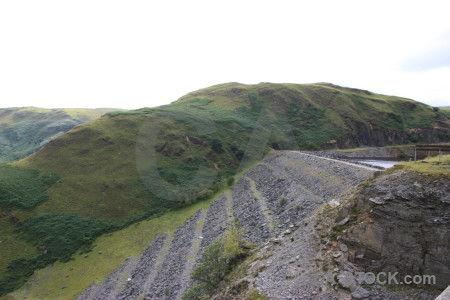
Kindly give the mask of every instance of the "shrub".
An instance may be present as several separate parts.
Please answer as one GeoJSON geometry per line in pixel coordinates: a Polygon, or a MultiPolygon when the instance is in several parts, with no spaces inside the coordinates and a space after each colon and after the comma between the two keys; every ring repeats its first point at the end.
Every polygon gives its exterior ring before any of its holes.
{"type": "Polygon", "coordinates": [[[85,252],[90,251],[93,239],[103,233],[113,230],[118,228],[113,224],[104,220],[80,217],[73,215],[47,214],[27,219],[22,226],[17,229],[24,235],[26,240],[33,244],[41,251],[41,255],[35,257],[30,259],[16,259],[9,263],[6,276],[0,280],[0,295],[10,292],[21,286],[37,269],[41,269],[57,260],[68,261],[75,252],[80,249],[85,252]]]}
{"type": "Polygon", "coordinates": [[[211,146],[214,151],[214,152],[219,153],[219,154],[224,152],[222,148],[222,143],[221,141],[217,139],[213,139],[211,146]]]}
{"type": "Polygon", "coordinates": [[[203,253],[202,261],[194,268],[191,276],[197,283],[189,288],[187,292],[183,294],[182,300],[188,300],[209,299],[208,297],[217,287],[227,274],[231,271],[233,266],[241,259],[245,256],[245,252],[242,247],[243,229],[238,227],[236,223],[233,224],[227,229],[224,237],[217,240],[208,245],[203,253]]]}
{"type": "Polygon", "coordinates": [[[284,198],[284,197],[280,199],[279,202],[279,203],[281,206],[286,204],[287,201],[286,198],[284,198]]]}
{"type": "Polygon", "coordinates": [[[59,181],[59,176],[56,174],[48,174],[41,176],[37,170],[4,164],[0,164],[0,207],[8,208],[31,209],[35,207],[48,199],[48,196],[46,190],[49,186],[59,181]]]}
{"type": "Polygon", "coordinates": [[[226,229],[225,234],[225,238],[223,238],[224,248],[224,254],[229,263],[230,262],[233,263],[235,259],[240,258],[245,252],[242,247],[244,235],[244,228],[239,228],[238,223],[233,223],[226,229]]]}
{"type": "Polygon", "coordinates": [[[115,228],[113,224],[105,220],[79,217],[74,215],[47,214],[27,219],[24,223],[18,230],[24,233],[27,240],[44,251],[51,257],[64,261],[68,261],[73,253],[75,253],[78,249],[87,250],[95,237],[103,233],[111,230],[115,228]]]}
{"type": "Polygon", "coordinates": [[[46,255],[41,255],[31,259],[17,259],[10,262],[8,266],[7,273],[5,277],[0,279],[0,296],[4,295],[13,291],[23,285],[34,272],[34,270],[42,268],[49,264],[53,263],[56,260],[46,255]]]}

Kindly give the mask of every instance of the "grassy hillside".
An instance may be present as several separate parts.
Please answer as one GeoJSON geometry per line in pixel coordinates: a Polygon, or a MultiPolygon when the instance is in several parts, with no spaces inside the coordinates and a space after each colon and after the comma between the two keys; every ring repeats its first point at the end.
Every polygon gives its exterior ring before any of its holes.
{"type": "Polygon", "coordinates": [[[177,227],[184,223],[187,219],[196,213],[200,208],[207,208],[213,199],[206,201],[202,201],[188,207],[167,213],[160,217],[140,222],[119,231],[104,235],[95,240],[92,251],[86,256],[75,254],[70,262],[57,262],[53,264],[51,268],[47,268],[37,271],[33,277],[33,281],[26,284],[19,290],[11,294],[11,298],[4,297],[4,300],[21,299],[25,296],[29,299],[73,299],[83,291],[89,285],[94,282],[102,283],[106,276],[114,271],[124,263],[126,259],[133,256],[138,257],[154,238],[159,234],[165,232],[172,235],[177,227]]]}
{"type": "MultiPolygon", "coordinates": [[[[282,114],[287,120],[294,133],[296,142],[300,147],[312,149],[337,146],[341,148],[360,146],[384,146],[390,144],[403,144],[411,142],[426,142],[427,130],[442,128],[448,133],[448,120],[443,113],[437,112],[429,106],[409,99],[382,95],[362,90],[341,87],[326,83],[305,85],[291,84],[262,84],[251,86],[237,84],[227,84],[215,86],[191,93],[178,101],[183,101],[195,99],[213,99],[212,106],[223,108],[236,108],[237,103],[247,102],[252,93],[262,101],[265,109],[282,114]],[[336,139],[336,146],[328,138],[336,139]]],[[[448,139],[447,135],[442,139],[448,139]]]]}
{"type": "Polygon", "coordinates": [[[53,140],[38,152],[10,166],[3,166],[0,171],[15,172],[17,180],[27,185],[22,194],[13,199],[15,185],[11,182],[0,186],[0,235],[5,242],[0,243],[0,277],[4,278],[0,286],[15,288],[25,281],[33,270],[56,260],[65,260],[77,250],[89,251],[92,240],[99,235],[116,230],[139,220],[160,215],[170,210],[187,206],[202,199],[206,199],[227,185],[230,177],[244,167],[260,159],[271,149],[327,149],[360,146],[379,146],[417,142],[432,142],[449,141],[450,121],[445,115],[424,104],[411,100],[326,84],[313,84],[307,85],[262,83],[257,85],[229,84],[219,85],[193,92],[169,105],[123,112],[111,112],[96,120],[77,127],[53,140]],[[39,191],[42,198],[34,198],[35,191],[39,191]],[[27,203],[27,205],[12,205],[11,203],[27,203]],[[71,239],[58,239],[62,235],[71,239]],[[20,244],[20,249],[10,250],[20,244]],[[54,227],[54,224],[69,224],[54,227]]]}
{"type": "Polygon", "coordinates": [[[10,161],[22,158],[32,153],[43,146],[56,136],[69,130],[75,126],[95,119],[106,113],[115,110],[106,108],[96,109],[47,109],[31,107],[23,107],[21,108],[0,108],[0,162],[10,161]]]}
{"type": "Polygon", "coordinates": [[[402,162],[395,165],[396,169],[403,169],[410,170],[418,172],[425,173],[440,175],[444,174],[450,178],[450,154],[447,154],[440,157],[437,155],[433,157],[427,158],[421,161],[413,162],[402,162]],[[422,161],[426,161],[428,163],[423,163],[422,161]]]}
{"type": "Polygon", "coordinates": [[[447,115],[448,118],[450,118],[450,106],[445,106],[447,107],[440,107],[438,108],[440,112],[446,115],[447,115]]]}

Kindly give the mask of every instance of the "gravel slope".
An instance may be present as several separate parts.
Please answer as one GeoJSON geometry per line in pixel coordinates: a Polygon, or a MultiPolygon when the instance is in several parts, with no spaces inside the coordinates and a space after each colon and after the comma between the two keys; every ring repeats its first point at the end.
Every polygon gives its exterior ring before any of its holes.
{"type": "MultiPolygon", "coordinates": [[[[201,251],[214,240],[224,234],[227,225],[235,219],[239,220],[248,241],[261,245],[276,245],[272,243],[266,244],[270,238],[278,234],[282,236],[291,231],[294,225],[308,217],[312,211],[324,203],[333,199],[348,189],[373,176],[374,172],[379,170],[350,163],[327,159],[312,155],[294,151],[282,151],[264,159],[261,163],[252,168],[237,181],[230,191],[222,194],[212,203],[208,211],[201,210],[176,230],[172,240],[165,234],[158,236],[150,246],[145,250],[125,287],[117,294],[110,282],[124,272],[119,270],[114,273],[99,287],[87,294],[104,295],[105,299],[134,299],[138,296],[148,299],[180,299],[182,293],[192,282],[190,274],[196,262],[201,261],[201,251]]],[[[318,252],[312,245],[313,240],[297,239],[299,252],[308,260],[318,252]]],[[[276,276],[288,276],[285,270],[279,268],[270,272],[270,278],[262,276],[257,279],[276,282],[276,276]]],[[[292,294],[302,290],[309,295],[316,291],[317,286],[308,284],[306,286],[300,285],[292,290],[292,294]]],[[[305,273],[308,279],[315,280],[315,273],[305,273]]],[[[267,293],[272,296],[271,287],[267,287],[267,293]]],[[[290,293],[287,286],[283,293],[290,293]]],[[[277,261],[283,261],[282,257],[276,257],[277,261]]],[[[306,232],[311,232],[305,227],[306,232]]],[[[89,299],[85,297],[79,300],[89,299]]]]}

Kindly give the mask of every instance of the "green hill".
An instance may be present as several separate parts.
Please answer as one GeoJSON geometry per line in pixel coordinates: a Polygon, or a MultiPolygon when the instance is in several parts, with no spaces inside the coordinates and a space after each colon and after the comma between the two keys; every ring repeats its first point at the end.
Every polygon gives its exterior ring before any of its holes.
{"type": "Polygon", "coordinates": [[[34,152],[43,146],[56,136],[65,132],[78,125],[95,119],[108,112],[113,111],[113,109],[101,108],[103,109],[47,109],[31,107],[24,107],[20,108],[0,108],[0,162],[11,161],[22,158],[34,152]]]}
{"type": "Polygon", "coordinates": [[[262,157],[272,149],[304,149],[308,150],[403,144],[419,142],[448,142],[450,138],[450,121],[447,116],[424,104],[412,100],[322,83],[305,85],[264,83],[253,85],[230,83],[215,86],[190,93],[169,105],[123,112],[111,112],[98,119],[79,126],[51,141],[41,150],[22,160],[0,168],[0,235],[3,241],[0,245],[0,285],[4,294],[20,285],[37,269],[56,260],[66,260],[77,251],[89,251],[90,244],[96,236],[115,230],[142,219],[159,215],[209,197],[230,183],[230,177],[262,157]]]}

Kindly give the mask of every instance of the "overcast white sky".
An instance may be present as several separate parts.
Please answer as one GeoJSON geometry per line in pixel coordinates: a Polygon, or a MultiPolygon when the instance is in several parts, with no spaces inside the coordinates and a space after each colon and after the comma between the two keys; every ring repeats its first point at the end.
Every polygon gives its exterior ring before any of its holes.
{"type": "Polygon", "coordinates": [[[360,1],[289,1],[211,0],[155,1],[37,0],[0,0],[0,107],[18,106],[61,107],[110,107],[131,109],[169,103],[191,91],[212,85],[227,82],[257,83],[262,82],[281,82],[300,83],[329,82],[340,85],[371,90],[379,93],[408,97],[435,106],[450,105],[450,1],[360,1]]]}

